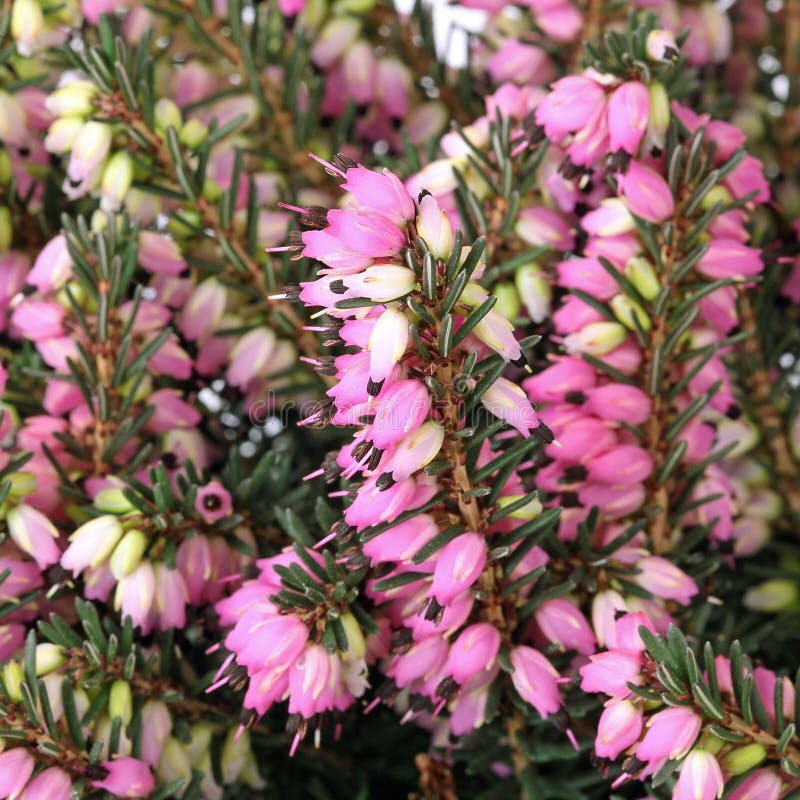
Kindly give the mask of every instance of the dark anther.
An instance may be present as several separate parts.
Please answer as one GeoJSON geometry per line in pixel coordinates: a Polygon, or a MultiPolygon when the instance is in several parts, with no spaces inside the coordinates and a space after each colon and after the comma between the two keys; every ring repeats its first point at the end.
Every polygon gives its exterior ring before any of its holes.
{"type": "Polygon", "coordinates": [[[376,484],[376,488],[380,491],[384,491],[390,488],[395,485],[396,481],[389,472],[385,472],[377,479],[376,484]]]}
{"type": "Polygon", "coordinates": [[[566,392],[565,397],[565,402],[575,405],[581,405],[586,402],[587,398],[583,392],[576,390],[566,392]]]}

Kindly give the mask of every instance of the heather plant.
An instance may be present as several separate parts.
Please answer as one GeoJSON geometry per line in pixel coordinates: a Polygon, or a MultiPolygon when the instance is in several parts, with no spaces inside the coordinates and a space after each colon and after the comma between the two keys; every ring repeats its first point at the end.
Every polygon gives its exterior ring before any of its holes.
{"type": "Polygon", "coordinates": [[[385,0],[165,0],[155,3],[9,1],[0,17],[0,800],[414,797],[418,800],[787,799],[800,797],[800,548],[800,396],[798,392],[800,7],[797,2],[463,0],[445,20],[423,1],[401,11],[385,0]]]}

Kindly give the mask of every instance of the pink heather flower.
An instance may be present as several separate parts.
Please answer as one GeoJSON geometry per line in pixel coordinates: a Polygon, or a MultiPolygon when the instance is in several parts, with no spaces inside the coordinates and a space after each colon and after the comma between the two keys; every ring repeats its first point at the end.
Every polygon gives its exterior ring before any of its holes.
{"type": "Polygon", "coordinates": [[[399,253],[406,243],[407,233],[391,220],[379,214],[359,209],[331,209],[327,215],[328,227],[323,231],[311,231],[303,234],[303,240],[306,245],[304,255],[312,255],[308,251],[310,244],[316,241],[322,241],[322,237],[312,234],[326,234],[325,245],[318,256],[312,256],[326,263],[326,249],[334,245],[332,249],[359,256],[370,258],[388,257],[399,253]]]}
{"type": "Polygon", "coordinates": [[[227,382],[240,389],[246,389],[252,380],[265,374],[276,347],[276,337],[272,329],[261,327],[249,331],[239,338],[230,355],[230,360],[226,375],[227,382]]]}
{"type": "Polygon", "coordinates": [[[283,669],[289,666],[302,652],[308,640],[308,628],[299,618],[290,615],[280,616],[265,616],[260,606],[245,612],[225,639],[226,647],[236,653],[237,661],[245,667],[256,669],[278,667],[283,669]]]}
{"type": "Polygon", "coordinates": [[[158,562],[153,565],[154,585],[153,610],[156,614],[158,619],[158,629],[167,630],[171,628],[184,628],[186,619],[185,606],[188,597],[186,587],[180,572],[176,569],[169,569],[164,563],[158,562]]]}
{"type": "Polygon", "coordinates": [[[83,125],[76,137],[72,147],[63,189],[70,199],[75,199],[95,187],[99,182],[104,164],[112,142],[112,129],[110,124],[90,120],[83,125]]]}
{"type": "Polygon", "coordinates": [[[721,796],[724,788],[724,780],[721,769],[714,755],[704,750],[695,749],[688,754],[681,764],[679,777],[673,792],[673,800],[713,800],[721,796]]]}
{"type": "MultiPolygon", "coordinates": [[[[132,757],[124,757],[111,761],[105,761],[100,765],[108,771],[108,775],[102,780],[91,782],[94,788],[105,789],[115,796],[125,798],[133,798],[144,797],[150,794],[154,788],[155,782],[149,767],[144,762],[132,757]]],[[[151,735],[148,729],[147,736],[151,735]]]]}
{"type": "Polygon", "coordinates": [[[35,342],[59,337],[64,334],[63,320],[66,312],[63,306],[53,301],[26,298],[15,308],[11,316],[12,334],[30,339],[35,342]]]}
{"type": "Polygon", "coordinates": [[[636,742],[641,734],[643,722],[643,710],[628,700],[608,701],[598,723],[598,730],[595,742],[595,751],[599,757],[616,759],[622,751],[626,749],[636,742]]]}
{"type": "Polygon", "coordinates": [[[779,800],[782,789],[782,782],[777,773],[769,769],[758,769],[750,774],[729,796],[730,800],[779,800]]]}
{"type": "Polygon", "coordinates": [[[514,229],[521,239],[532,246],[536,247],[546,245],[560,251],[567,251],[573,248],[575,240],[574,234],[568,222],[557,213],[543,206],[527,206],[518,213],[518,220],[514,229]]]}
{"type": "Polygon", "coordinates": [[[504,377],[499,377],[481,396],[481,402],[486,409],[495,416],[503,420],[525,437],[529,436],[530,430],[539,427],[541,422],[522,388],[504,377]]]}
{"type": "Polygon", "coordinates": [[[132,573],[124,577],[118,582],[115,600],[115,607],[121,610],[122,618],[130,616],[134,626],[148,631],[152,628],[151,609],[155,592],[155,577],[153,567],[149,561],[142,561],[132,573]]]}
{"type": "Polygon", "coordinates": [[[453,677],[456,682],[462,685],[471,679],[494,667],[501,642],[500,634],[494,626],[488,623],[476,623],[468,627],[461,632],[451,647],[446,667],[446,672],[453,677]]]}
{"type": "Polygon", "coordinates": [[[555,598],[543,602],[535,612],[536,623],[546,638],[559,645],[563,649],[576,651],[582,655],[590,655],[596,651],[596,639],[587,621],[579,609],[571,602],[564,598],[555,598]]]}
{"type": "Polygon", "coordinates": [[[537,374],[525,380],[522,385],[533,402],[552,403],[563,402],[568,393],[580,393],[594,386],[597,379],[596,371],[585,361],[578,357],[563,357],[537,374]]]}
{"type": "Polygon", "coordinates": [[[373,422],[368,429],[367,438],[377,449],[384,449],[396,443],[419,427],[429,414],[431,403],[430,396],[426,386],[416,378],[385,385],[376,399],[377,408],[373,422]]]}
{"type": "Polygon", "coordinates": [[[232,504],[231,495],[221,483],[215,480],[198,489],[194,506],[195,510],[209,525],[228,516],[232,513],[232,504]]]}
{"type": "Polygon", "coordinates": [[[39,253],[25,282],[35,287],[39,292],[44,293],[61,288],[70,277],[72,272],[72,260],[67,249],[66,238],[62,235],[58,235],[49,241],[39,253]]]}
{"type": "Polygon", "coordinates": [[[20,800],[70,800],[71,781],[69,775],[58,767],[51,767],[41,772],[29,783],[20,797],[20,800]]]}
{"type": "Polygon", "coordinates": [[[453,233],[446,211],[442,209],[435,197],[430,194],[424,194],[419,203],[419,213],[416,221],[418,235],[424,240],[435,257],[442,259],[447,259],[452,251],[453,233]]]}
{"type": "Polygon", "coordinates": [[[658,712],[648,720],[645,735],[636,750],[636,757],[643,761],[653,762],[663,759],[679,758],[689,751],[699,734],[704,720],[688,707],[674,707],[658,712]]]}
{"type": "Polygon", "coordinates": [[[640,572],[634,576],[634,580],[645,589],[657,597],[674,600],[686,606],[699,591],[696,582],[678,567],[668,560],[657,556],[649,556],[639,560],[636,565],[640,572]]]}
{"type": "Polygon", "coordinates": [[[413,518],[392,527],[385,532],[366,541],[363,546],[363,552],[373,563],[392,562],[406,562],[439,532],[438,526],[433,518],[425,514],[419,514],[413,518]]]}
{"type": "Polygon", "coordinates": [[[407,651],[401,655],[395,656],[387,671],[387,675],[393,679],[399,688],[404,688],[413,682],[420,679],[426,679],[440,670],[446,663],[449,647],[446,639],[437,634],[417,642],[407,651]]]}
{"type": "Polygon", "coordinates": [[[186,267],[186,262],[181,255],[179,247],[175,241],[165,235],[150,231],[142,231],[139,235],[138,249],[137,253],[139,262],[143,268],[153,273],[170,276],[178,276],[186,267]]]}
{"type": "Polygon", "coordinates": [[[654,223],[660,223],[670,218],[674,212],[674,200],[669,185],[658,173],[634,159],[629,165],[627,171],[622,175],[618,175],[618,183],[620,191],[631,213],[641,218],[654,223]]]}
{"type": "Polygon", "coordinates": [[[599,260],[595,258],[573,258],[561,262],[557,265],[558,285],[570,289],[575,288],[583,291],[600,300],[609,300],[619,292],[619,286],[612,276],[605,270],[599,260]]]}
{"type": "Polygon", "coordinates": [[[381,468],[390,473],[394,481],[406,479],[430,463],[440,452],[444,439],[445,432],[442,424],[428,419],[420,428],[406,436],[401,442],[397,444],[390,458],[385,464],[381,463],[381,468]]]}
{"type": "Polygon", "coordinates": [[[601,692],[616,698],[624,698],[631,695],[627,683],[640,684],[642,679],[640,672],[642,663],[640,655],[635,652],[611,650],[593,655],[589,663],[579,669],[582,678],[581,687],[585,692],[601,692]]]}
{"type": "Polygon", "coordinates": [[[763,263],[759,249],[749,247],[736,240],[718,238],[711,241],[708,249],[698,263],[697,270],[705,276],[714,280],[726,278],[739,278],[753,276],[763,271],[763,263]]]}
{"type": "Polygon", "coordinates": [[[15,544],[24,552],[33,557],[39,567],[43,569],[59,561],[61,552],[57,544],[58,532],[55,527],[46,516],[39,511],[27,505],[23,504],[13,509],[8,513],[7,522],[9,533],[15,544]]]}
{"type": "Polygon", "coordinates": [[[543,718],[558,711],[562,704],[558,683],[559,675],[548,659],[537,650],[527,646],[518,646],[512,650],[510,658],[514,670],[511,675],[513,684],[516,690],[525,701],[534,706],[543,718]]]}
{"type": "Polygon", "coordinates": [[[123,530],[118,518],[113,515],[104,515],[90,520],[79,527],[70,537],[70,544],[61,556],[61,566],[77,575],[90,567],[98,567],[110,556],[122,536],[123,530]]]}
{"type": "Polygon", "coordinates": [[[151,767],[155,768],[160,758],[163,747],[167,740],[172,728],[172,722],[169,711],[165,703],[159,700],[148,700],[143,706],[141,711],[142,721],[142,730],[147,731],[147,735],[141,738],[141,758],[151,767]]]}
{"type": "Polygon", "coordinates": [[[494,350],[505,360],[517,364],[523,359],[520,346],[514,334],[514,328],[511,322],[497,312],[490,310],[475,326],[472,331],[473,335],[494,350]]]}
{"type": "Polygon", "coordinates": [[[213,278],[208,278],[196,286],[182,310],[179,328],[183,336],[191,341],[207,339],[224,315],[227,299],[225,287],[213,278]]]}
{"type": "Polygon", "coordinates": [[[336,656],[330,655],[323,645],[309,643],[289,669],[289,713],[298,713],[305,718],[309,718],[322,711],[332,707],[332,663],[336,656]]]}
{"type": "Polygon", "coordinates": [[[148,398],[148,405],[154,408],[154,413],[150,416],[145,425],[146,430],[155,433],[166,433],[175,428],[192,429],[203,419],[201,413],[192,405],[182,400],[182,393],[175,389],[161,389],[152,393],[148,398]]]}
{"type": "Polygon", "coordinates": [[[588,398],[585,406],[588,411],[605,420],[616,422],[623,422],[635,426],[642,424],[650,415],[652,404],[647,394],[637,387],[618,383],[605,384],[607,385],[587,389],[586,394],[588,398]]]}
{"type": "Polygon", "coordinates": [[[625,201],[619,198],[608,198],[601,201],[595,209],[584,215],[581,221],[581,225],[586,232],[593,236],[604,237],[615,237],[635,230],[635,221],[631,215],[631,211],[625,201]]]}
{"type": "Polygon", "coordinates": [[[568,133],[582,129],[591,119],[599,108],[603,107],[606,101],[605,92],[597,82],[587,76],[568,76],[555,82],[549,95],[543,99],[536,109],[535,116],[537,124],[544,126],[547,137],[553,140],[559,140],[568,133]]]}
{"type": "Polygon", "coordinates": [[[462,534],[452,540],[440,551],[435,567],[430,593],[441,605],[446,605],[475,582],[485,566],[487,555],[485,538],[480,534],[472,532],[462,534]]]}
{"type": "Polygon", "coordinates": [[[4,751],[0,756],[0,797],[15,800],[26,785],[35,768],[35,762],[33,758],[25,747],[16,747],[4,751]]]}
{"type": "Polygon", "coordinates": [[[631,155],[635,155],[648,124],[650,106],[648,88],[637,80],[624,83],[613,92],[608,103],[608,115],[609,145],[612,152],[622,150],[631,155]]]}
{"type": "Polygon", "coordinates": [[[608,451],[594,457],[587,465],[588,479],[595,482],[618,485],[622,484],[627,485],[641,482],[647,479],[651,473],[653,468],[652,459],[645,449],[632,445],[620,445],[608,451]]]}

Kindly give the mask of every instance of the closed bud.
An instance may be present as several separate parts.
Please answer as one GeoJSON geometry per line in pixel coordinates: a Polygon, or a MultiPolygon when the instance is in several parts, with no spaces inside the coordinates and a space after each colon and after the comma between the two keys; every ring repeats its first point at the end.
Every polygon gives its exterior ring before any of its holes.
{"type": "Polygon", "coordinates": [[[552,298],[552,291],[551,286],[544,273],[537,264],[528,264],[518,269],[515,274],[515,284],[520,297],[532,321],[538,324],[544,321],[549,315],[552,298]]]}
{"type": "Polygon", "coordinates": [[[74,116],[65,116],[57,119],[52,123],[45,138],[44,144],[47,151],[56,154],[65,154],[71,151],[83,124],[82,118],[74,116]]]}
{"type": "Polygon", "coordinates": [[[359,624],[353,614],[348,612],[340,616],[339,620],[341,623],[347,637],[348,647],[345,657],[350,660],[363,658],[366,652],[366,644],[363,633],[359,624]]]}
{"type": "MultiPolygon", "coordinates": [[[[9,498],[13,500],[18,500],[32,493],[36,490],[37,483],[36,476],[29,472],[21,472],[8,473],[4,479],[10,483],[9,498]]],[[[8,409],[3,410],[8,414],[8,409]]]]}
{"type": "Polygon", "coordinates": [[[204,142],[208,135],[208,128],[201,120],[193,118],[189,120],[180,128],[179,141],[188,148],[193,150],[197,148],[204,142]]]}
{"type": "Polygon", "coordinates": [[[101,209],[109,213],[114,213],[119,211],[126,196],[132,185],[134,173],[133,161],[127,151],[122,150],[116,153],[111,157],[104,169],[101,184],[101,209]]]}
{"type": "Polygon", "coordinates": [[[237,726],[228,730],[222,749],[220,757],[220,765],[222,769],[224,783],[228,784],[236,781],[245,765],[247,757],[251,751],[251,746],[249,733],[246,729],[239,733],[237,726]]]}
{"type": "Polygon", "coordinates": [[[46,108],[54,115],[59,117],[68,116],[85,117],[93,112],[93,100],[97,93],[96,87],[90,82],[86,80],[75,80],[67,83],[50,94],[45,102],[46,108]]]}
{"type": "Polygon", "coordinates": [[[222,188],[218,182],[212,178],[206,177],[204,181],[202,193],[204,198],[210,202],[216,202],[221,196],[223,191],[222,188]]]}
{"type": "MultiPolygon", "coordinates": [[[[508,516],[514,519],[532,519],[538,517],[542,512],[543,508],[538,498],[534,497],[521,507],[511,512],[508,516]]],[[[525,495],[507,495],[498,498],[497,505],[501,508],[518,503],[525,495]]]]}
{"type": "Polygon", "coordinates": [[[700,205],[703,210],[708,210],[713,207],[716,203],[720,203],[724,205],[730,203],[733,199],[730,193],[726,187],[722,185],[716,185],[709,190],[703,197],[700,205]]]}
{"type": "Polygon", "coordinates": [[[520,311],[520,306],[519,297],[515,288],[509,283],[498,283],[493,290],[493,294],[497,297],[497,301],[495,305],[495,310],[508,320],[514,320],[518,315],[520,311]]]}
{"type": "Polygon", "coordinates": [[[70,569],[76,575],[89,567],[96,567],[106,561],[113,551],[122,535],[122,527],[119,520],[114,515],[105,515],[89,521],[80,526],[70,537],[71,544],[63,554],[61,560],[61,565],[66,569],[70,569]]]}
{"type": "Polygon", "coordinates": [[[2,674],[2,681],[9,698],[13,701],[18,702],[22,702],[22,695],[21,684],[24,679],[24,674],[21,665],[16,661],[10,661],[3,667],[2,674]]]}
{"type": "Polygon", "coordinates": [[[10,155],[6,149],[0,149],[0,185],[6,185],[10,180],[12,176],[12,164],[10,155]]]}
{"type": "Polygon", "coordinates": [[[192,767],[186,749],[176,737],[169,737],[165,743],[156,770],[156,774],[160,782],[169,783],[181,777],[188,782],[192,775],[192,767]]]}
{"type": "Polygon", "coordinates": [[[156,103],[154,108],[155,122],[156,128],[162,132],[166,132],[169,127],[173,127],[176,131],[180,131],[183,123],[180,109],[174,101],[168,98],[161,98],[156,103]]]}
{"type": "Polygon", "coordinates": [[[127,514],[135,509],[126,497],[122,488],[118,487],[109,487],[101,490],[97,493],[93,501],[93,506],[104,513],[115,514],[127,514]]]}
{"type": "Polygon", "coordinates": [[[660,291],[661,286],[652,264],[647,259],[637,256],[630,259],[627,263],[624,269],[624,274],[645,300],[654,300],[660,291]]]}
{"type": "Polygon", "coordinates": [[[648,136],[657,147],[663,147],[670,120],[670,101],[665,87],[660,82],[654,82],[648,85],[649,104],[648,136]]]}
{"type": "Polygon", "coordinates": [[[427,193],[419,203],[419,213],[417,217],[417,233],[424,240],[435,257],[445,260],[449,257],[452,250],[453,235],[452,228],[445,210],[441,208],[435,197],[427,193]]]}
{"type": "Polygon", "coordinates": [[[131,530],[123,536],[121,540],[112,553],[109,565],[112,573],[117,580],[131,574],[138,566],[144,554],[147,544],[147,538],[141,530],[131,530]]]}
{"type": "Polygon", "coordinates": [[[651,320],[643,308],[637,303],[626,295],[619,294],[610,300],[610,305],[617,319],[628,328],[632,330],[636,330],[637,326],[646,332],[650,330],[651,326],[651,320]]]}
{"type": "Polygon", "coordinates": [[[743,600],[745,606],[753,610],[771,613],[781,612],[796,608],[800,597],[797,581],[776,578],[768,580],[750,588],[745,592],[743,600]]]}
{"type": "Polygon", "coordinates": [[[10,27],[12,36],[16,43],[18,52],[23,56],[28,57],[32,55],[42,43],[42,39],[45,28],[44,12],[39,0],[14,0],[12,7],[10,27]]]}
{"type": "Polygon", "coordinates": [[[64,655],[63,650],[60,646],[50,643],[43,643],[36,646],[35,657],[35,663],[36,675],[40,677],[57,670],[64,662],[64,655]]]}
{"type": "Polygon", "coordinates": [[[758,743],[751,743],[737,748],[735,748],[726,754],[722,760],[723,767],[732,775],[740,775],[749,771],[763,762],[767,756],[767,752],[764,746],[758,743]]]}
{"type": "Polygon", "coordinates": [[[413,290],[417,281],[414,271],[403,266],[388,264],[376,264],[367,268],[360,274],[346,277],[344,280],[347,286],[361,296],[377,302],[386,302],[397,299],[406,295],[413,290]]]}
{"type": "Polygon", "coordinates": [[[124,726],[129,724],[133,715],[133,698],[130,684],[124,680],[115,680],[111,686],[108,704],[108,713],[112,720],[116,717],[120,717],[124,726]]]}
{"type": "Polygon", "coordinates": [[[627,337],[627,329],[616,322],[604,321],[591,323],[578,332],[564,337],[564,344],[568,353],[586,353],[597,356],[605,354],[618,347],[627,337]]]}

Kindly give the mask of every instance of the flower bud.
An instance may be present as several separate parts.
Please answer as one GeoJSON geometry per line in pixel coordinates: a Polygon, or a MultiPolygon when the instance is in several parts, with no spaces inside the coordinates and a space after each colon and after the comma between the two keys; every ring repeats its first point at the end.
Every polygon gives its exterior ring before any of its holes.
{"type": "MultiPolygon", "coordinates": [[[[8,497],[13,500],[19,500],[35,491],[37,486],[37,481],[36,476],[29,472],[22,471],[10,473],[4,478],[11,483],[8,497]]],[[[10,413],[6,407],[5,413],[10,413]]]]}
{"type": "Polygon", "coordinates": [[[726,187],[722,185],[716,185],[709,190],[702,198],[700,205],[703,210],[708,210],[714,206],[717,202],[724,204],[730,203],[733,199],[730,193],[726,187]]]}
{"type": "Polygon", "coordinates": [[[513,320],[518,316],[520,309],[519,297],[515,288],[509,283],[498,283],[493,290],[493,294],[497,297],[497,301],[495,305],[495,310],[504,317],[509,320],[513,320]]]}
{"type": "Polygon", "coordinates": [[[453,235],[452,228],[445,210],[441,208],[434,195],[426,194],[419,203],[419,213],[417,217],[417,233],[427,244],[433,255],[440,259],[445,260],[449,257],[452,250],[453,235]]]}
{"type": "Polygon", "coordinates": [[[105,513],[122,515],[130,512],[135,509],[126,497],[122,488],[118,487],[109,487],[101,490],[95,495],[93,502],[94,507],[105,513]]]}
{"type": "Polygon", "coordinates": [[[762,763],[766,757],[767,752],[763,745],[756,743],[751,743],[740,747],[736,747],[726,754],[722,760],[723,767],[733,775],[740,775],[745,773],[762,763]]]}
{"type": "Polygon", "coordinates": [[[21,550],[34,558],[41,569],[58,562],[61,554],[56,542],[58,538],[58,531],[46,516],[36,509],[25,504],[21,504],[9,512],[7,519],[9,535],[13,541],[21,550]]]}
{"type": "Polygon", "coordinates": [[[112,156],[104,169],[101,184],[101,208],[108,213],[116,213],[121,207],[123,201],[132,185],[134,172],[133,161],[127,152],[123,150],[116,153],[112,156]]]}
{"type": "MultiPolygon", "coordinates": [[[[0,149],[0,185],[7,185],[12,176],[12,164],[10,155],[6,149],[0,149]]],[[[0,135],[0,139],[3,139],[2,135],[0,135]]]]}
{"type": "Polygon", "coordinates": [[[663,84],[654,82],[648,85],[649,101],[649,107],[648,134],[653,143],[659,147],[663,147],[671,116],[669,96],[663,84]]]}
{"type": "Polygon", "coordinates": [[[348,648],[346,652],[346,658],[350,660],[363,658],[366,652],[366,643],[360,626],[354,615],[348,612],[341,615],[339,619],[347,637],[348,644],[348,648]]]}
{"type": "Polygon", "coordinates": [[[795,608],[800,598],[800,591],[796,582],[792,580],[775,578],[768,580],[750,588],[745,592],[743,600],[744,605],[752,610],[771,613],[785,611],[795,608]]]}
{"type": "Polygon", "coordinates": [[[133,715],[133,698],[130,684],[126,681],[121,679],[113,681],[110,691],[108,706],[108,713],[112,720],[116,717],[120,717],[124,727],[129,724],[133,715]]]}
{"type": "Polygon", "coordinates": [[[22,697],[21,684],[24,679],[24,674],[21,665],[16,661],[10,661],[3,667],[2,674],[2,678],[3,684],[10,699],[16,702],[22,702],[22,697]]]}
{"type": "Polygon", "coordinates": [[[412,291],[417,282],[415,272],[403,266],[388,264],[376,264],[365,269],[362,273],[344,278],[346,285],[360,296],[378,302],[386,302],[400,298],[412,291]]]}
{"type": "Polygon", "coordinates": [[[208,128],[201,120],[194,118],[189,120],[181,127],[179,135],[179,141],[191,150],[195,150],[204,142],[208,135],[208,128]]]}
{"type": "Polygon", "coordinates": [[[50,643],[43,643],[36,646],[35,657],[36,675],[40,677],[52,672],[58,669],[64,661],[64,656],[63,649],[58,645],[50,643]]]}
{"type": "Polygon", "coordinates": [[[45,102],[46,108],[54,115],[59,117],[66,116],[85,117],[93,112],[93,101],[97,91],[96,87],[90,82],[86,80],[75,80],[67,83],[50,94],[45,102]]]}
{"type": "Polygon", "coordinates": [[[83,120],[79,117],[70,116],[56,119],[50,127],[44,141],[45,148],[48,152],[56,154],[65,154],[71,151],[83,124],[83,120]]]}
{"type": "Polygon", "coordinates": [[[156,103],[154,109],[155,121],[156,129],[165,133],[170,126],[177,131],[181,130],[183,121],[180,110],[176,103],[171,98],[161,98],[156,103]]]}
{"type": "Polygon", "coordinates": [[[89,567],[96,567],[103,563],[112,553],[122,534],[122,527],[118,519],[112,515],[105,515],[89,521],[80,526],[70,537],[71,544],[63,554],[61,560],[61,565],[66,569],[70,569],[76,575],[89,567]]]}
{"type": "Polygon", "coordinates": [[[156,775],[161,783],[169,783],[182,777],[187,783],[191,779],[192,769],[186,749],[176,737],[169,737],[165,743],[156,770],[156,775]]]}
{"type": "Polygon", "coordinates": [[[10,26],[11,34],[17,45],[18,52],[25,57],[31,57],[42,43],[42,39],[45,28],[44,12],[40,0],[14,0],[12,5],[10,26]]]}
{"type": "Polygon", "coordinates": [[[570,334],[564,338],[564,345],[568,353],[588,353],[596,356],[603,355],[617,348],[627,337],[627,329],[616,322],[604,321],[589,324],[577,333],[570,334]]]}
{"type": "Polygon", "coordinates": [[[637,256],[630,259],[627,263],[624,269],[624,274],[645,300],[654,300],[658,294],[661,288],[658,278],[651,263],[647,259],[637,256]]]}
{"type": "MultiPolygon", "coordinates": [[[[514,519],[532,519],[538,517],[542,512],[543,508],[541,503],[538,498],[534,497],[521,507],[507,515],[514,519]]],[[[501,509],[520,501],[525,495],[517,494],[519,495],[508,495],[498,498],[497,504],[501,509]]]]}
{"type": "Polygon", "coordinates": [[[552,299],[552,289],[543,272],[537,264],[528,264],[518,269],[515,274],[515,284],[520,297],[532,321],[538,324],[544,321],[548,316],[552,299]]]}
{"type": "Polygon", "coordinates": [[[637,303],[626,295],[622,294],[617,294],[609,303],[617,319],[628,328],[632,330],[637,330],[637,325],[645,332],[650,330],[651,326],[651,320],[643,308],[637,303]]]}
{"type": "Polygon", "coordinates": [[[233,783],[239,776],[251,751],[251,745],[249,733],[246,729],[239,734],[237,727],[232,727],[226,736],[220,756],[220,764],[223,775],[223,780],[225,784],[233,783]]]}

